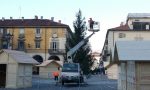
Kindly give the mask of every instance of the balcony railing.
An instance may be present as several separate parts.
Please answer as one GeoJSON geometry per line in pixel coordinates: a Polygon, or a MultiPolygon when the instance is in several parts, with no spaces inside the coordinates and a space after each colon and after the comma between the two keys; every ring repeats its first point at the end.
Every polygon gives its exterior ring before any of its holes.
{"type": "Polygon", "coordinates": [[[66,53],[65,49],[54,49],[56,50],[52,49],[25,49],[24,51],[28,53],[45,53],[45,52],[50,54],[54,54],[57,55],[55,54],[61,55],[66,53]]]}
{"type": "Polygon", "coordinates": [[[43,39],[40,37],[35,37],[35,41],[41,41],[43,39]]]}
{"type": "Polygon", "coordinates": [[[19,37],[17,38],[25,38],[25,35],[23,34],[19,34],[19,37]]]}
{"type": "Polygon", "coordinates": [[[48,49],[49,54],[65,54],[66,53],[65,49],[48,49]]]}

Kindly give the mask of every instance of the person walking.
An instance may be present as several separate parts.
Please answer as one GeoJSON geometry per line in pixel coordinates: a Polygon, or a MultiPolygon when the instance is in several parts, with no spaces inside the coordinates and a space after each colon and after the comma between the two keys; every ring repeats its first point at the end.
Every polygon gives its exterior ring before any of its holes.
{"type": "Polygon", "coordinates": [[[58,71],[54,71],[53,74],[55,82],[56,81],[58,81],[59,73],[58,71]]]}
{"type": "Polygon", "coordinates": [[[100,61],[100,65],[99,66],[100,70],[100,74],[106,75],[105,74],[105,70],[103,61],[100,61]]]}

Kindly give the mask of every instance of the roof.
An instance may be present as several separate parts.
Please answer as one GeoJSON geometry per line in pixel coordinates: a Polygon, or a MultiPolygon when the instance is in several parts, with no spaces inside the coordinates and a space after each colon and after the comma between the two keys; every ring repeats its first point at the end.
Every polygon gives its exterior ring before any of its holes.
{"type": "Polygon", "coordinates": [[[130,30],[129,26],[126,24],[125,25],[121,25],[117,27],[109,29],[112,30],[130,30]]]}
{"type": "Polygon", "coordinates": [[[2,50],[10,55],[8,56],[11,56],[16,62],[20,63],[33,64],[39,64],[39,63],[27,54],[25,52],[21,51],[11,50],[4,49],[2,50]]]}
{"type": "Polygon", "coordinates": [[[51,21],[53,20],[45,19],[3,19],[5,20],[0,19],[0,27],[40,27],[44,26],[45,27],[68,27],[68,25],[57,22],[51,21]]]}
{"type": "Polygon", "coordinates": [[[150,13],[129,13],[127,18],[150,18],[150,13]]]}
{"type": "Polygon", "coordinates": [[[150,41],[117,41],[116,44],[116,48],[118,55],[118,59],[121,61],[126,61],[130,60],[137,61],[150,61],[150,41]]]}
{"type": "Polygon", "coordinates": [[[39,65],[35,65],[38,66],[46,66],[51,63],[54,62],[61,66],[62,66],[62,62],[61,61],[51,60],[45,60],[47,61],[42,61],[44,62],[39,65]]]}

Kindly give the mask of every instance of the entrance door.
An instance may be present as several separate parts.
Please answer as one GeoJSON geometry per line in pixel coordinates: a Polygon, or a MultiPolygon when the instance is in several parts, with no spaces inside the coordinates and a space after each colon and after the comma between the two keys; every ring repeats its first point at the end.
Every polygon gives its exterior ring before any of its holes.
{"type": "Polygon", "coordinates": [[[6,64],[0,64],[0,88],[3,87],[5,87],[6,83],[6,64]]]}

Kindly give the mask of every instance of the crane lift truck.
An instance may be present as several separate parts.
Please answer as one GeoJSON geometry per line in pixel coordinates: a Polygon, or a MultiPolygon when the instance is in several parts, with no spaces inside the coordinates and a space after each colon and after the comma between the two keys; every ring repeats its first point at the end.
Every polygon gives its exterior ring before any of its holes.
{"type": "Polygon", "coordinates": [[[63,86],[65,82],[66,83],[76,83],[80,84],[78,83],[83,83],[84,81],[83,73],[82,72],[80,68],[80,64],[78,63],[73,63],[72,56],[84,43],[85,45],[85,41],[86,43],[93,34],[94,36],[94,33],[99,31],[99,22],[92,21],[92,25],[94,26],[91,26],[91,21],[89,21],[89,24],[88,31],[92,31],[92,34],[91,34],[87,37],[78,43],[77,45],[70,49],[67,53],[67,63],[64,63],[62,69],[60,77],[60,81],[63,86]]]}

